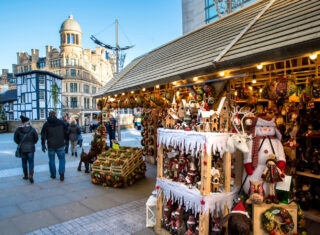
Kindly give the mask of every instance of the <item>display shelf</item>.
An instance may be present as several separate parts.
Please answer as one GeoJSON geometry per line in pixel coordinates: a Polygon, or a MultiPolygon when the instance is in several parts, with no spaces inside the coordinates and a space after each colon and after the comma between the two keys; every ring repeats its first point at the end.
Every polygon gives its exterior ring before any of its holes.
{"type": "MultiPolygon", "coordinates": [[[[264,99],[258,99],[257,102],[268,102],[272,100],[264,99]]],[[[237,100],[236,103],[246,103],[249,101],[247,100],[237,100]]]]}
{"type": "Polygon", "coordinates": [[[308,211],[304,210],[303,213],[306,219],[308,219],[314,221],[318,223],[320,223],[320,211],[315,209],[311,209],[307,210],[308,211]]]}
{"type": "Polygon", "coordinates": [[[296,171],[296,174],[304,176],[313,178],[320,179],[320,175],[313,174],[309,171],[311,170],[307,170],[303,172],[299,171],[296,171]]]}

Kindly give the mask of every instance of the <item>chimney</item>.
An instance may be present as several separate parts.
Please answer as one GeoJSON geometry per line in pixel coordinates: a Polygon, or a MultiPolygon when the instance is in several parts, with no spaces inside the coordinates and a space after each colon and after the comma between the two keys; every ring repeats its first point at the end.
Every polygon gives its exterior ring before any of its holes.
{"type": "Polygon", "coordinates": [[[37,49],[33,49],[31,50],[32,54],[31,52],[32,58],[32,62],[37,62],[39,57],[39,50],[37,49]]]}
{"type": "Polygon", "coordinates": [[[46,54],[47,58],[52,49],[52,46],[46,45],[46,54]]]}
{"type": "Polygon", "coordinates": [[[7,69],[2,69],[2,75],[7,75],[7,74],[9,70],[7,69]]]}

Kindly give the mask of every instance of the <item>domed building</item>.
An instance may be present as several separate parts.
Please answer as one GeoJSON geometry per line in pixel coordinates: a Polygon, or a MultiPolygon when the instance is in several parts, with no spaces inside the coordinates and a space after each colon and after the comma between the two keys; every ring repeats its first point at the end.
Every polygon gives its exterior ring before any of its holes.
{"type": "Polygon", "coordinates": [[[92,96],[113,77],[113,66],[115,57],[107,58],[105,48],[96,46],[95,50],[87,49],[82,49],[82,37],[83,33],[80,24],[70,15],[61,25],[59,32],[60,34],[60,50],[51,46],[46,46],[46,53],[45,57],[39,57],[39,49],[31,49],[31,56],[26,52],[17,52],[17,64],[13,66],[13,73],[19,73],[34,70],[44,70],[52,72],[63,77],[62,90],[62,95],[63,113],[74,119],[78,120],[80,125],[84,125],[90,123],[96,116],[98,112],[96,105],[96,101],[92,96]]]}

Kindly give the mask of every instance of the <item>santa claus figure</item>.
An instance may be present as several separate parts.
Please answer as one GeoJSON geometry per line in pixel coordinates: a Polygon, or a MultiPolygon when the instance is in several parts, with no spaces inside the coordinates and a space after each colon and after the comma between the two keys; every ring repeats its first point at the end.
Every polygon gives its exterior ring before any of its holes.
{"type": "MultiPolygon", "coordinates": [[[[282,143],[281,142],[281,134],[277,128],[274,119],[269,118],[265,117],[259,117],[254,119],[251,128],[252,139],[248,143],[249,152],[244,155],[244,159],[245,171],[243,177],[243,181],[245,181],[243,188],[244,192],[248,193],[250,185],[250,181],[262,181],[261,177],[266,166],[266,162],[270,154],[275,154],[278,168],[283,172],[285,168],[285,155],[282,143]]],[[[264,188],[265,195],[269,195],[269,188],[265,183],[264,188]]]]}

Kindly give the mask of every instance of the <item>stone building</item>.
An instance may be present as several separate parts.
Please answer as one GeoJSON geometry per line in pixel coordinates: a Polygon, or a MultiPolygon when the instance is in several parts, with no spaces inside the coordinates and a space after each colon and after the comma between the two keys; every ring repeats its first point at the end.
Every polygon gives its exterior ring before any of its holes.
{"type": "Polygon", "coordinates": [[[45,57],[39,57],[39,49],[31,49],[31,56],[26,52],[17,52],[17,64],[13,65],[13,74],[21,73],[33,70],[43,70],[51,72],[63,77],[62,84],[62,95],[63,113],[74,119],[79,120],[80,125],[85,125],[92,121],[98,112],[96,105],[96,100],[92,97],[97,91],[113,77],[113,63],[114,58],[107,59],[105,48],[97,46],[95,50],[85,49],[82,48],[82,31],[78,22],[71,16],[62,23],[60,30],[60,50],[51,46],[46,46],[46,52],[45,57]]]}

